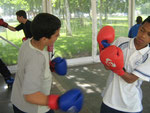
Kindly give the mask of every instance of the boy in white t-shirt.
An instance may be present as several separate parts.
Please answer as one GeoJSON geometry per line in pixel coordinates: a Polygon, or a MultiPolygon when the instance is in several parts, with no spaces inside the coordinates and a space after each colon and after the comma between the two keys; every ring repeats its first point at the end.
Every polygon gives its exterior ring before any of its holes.
{"type": "MultiPolygon", "coordinates": [[[[130,39],[126,37],[121,37],[116,40],[112,45],[116,45],[116,46],[121,48],[123,52],[124,60],[124,69],[124,73],[121,77],[116,73],[112,71],[111,72],[108,78],[106,87],[102,94],[103,98],[103,100],[100,113],[142,113],[143,108],[142,105],[142,94],[141,87],[140,87],[143,81],[150,81],[150,68],[149,70],[150,64],[150,49],[149,45],[150,41],[150,15],[149,17],[145,19],[140,27],[137,35],[135,39],[130,39]]],[[[107,69],[109,67],[105,66],[106,70],[107,69]]]]}
{"type": "Polygon", "coordinates": [[[60,29],[61,25],[61,21],[56,16],[46,13],[39,13],[34,19],[31,24],[31,29],[33,36],[32,38],[25,41],[22,45],[19,51],[18,61],[18,65],[14,83],[13,86],[11,98],[11,101],[13,105],[13,109],[15,113],[54,113],[54,111],[49,108],[48,105],[48,100],[50,93],[52,81],[52,76],[51,72],[49,68],[49,59],[48,52],[43,49],[48,46],[53,44],[57,39],[59,36],[60,29]]]}
{"type": "Polygon", "coordinates": [[[48,51],[44,49],[45,47],[53,45],[59,36],[61,24],[61,21],[55,16],[51,14],[47,13],[39,13],[33,20],[31,24],[31,31],[33,35],[34,36],[30,39],[26,40],[22,45],[19,51],[18,62],[18,68],[16,73],[15,80],[13,86],[11,98],[11,101],[13,105],[13,109],[15,113],[54,113],[54,110],[58,110],[59,109],[65,112],[73,112],[77,113],[78,112],[82,109],[83,101],[83,95],[80,89],[76,88],[74,88],[68,91],[61,95],[53,94],[50,93],[52,81],[52,76],[51,71],[55,72],[59,75],[65,75],[67,70],[67,65],[65,59],[58,57],[54,59],[53,60],[49,59],[48,51]],[[49,60],[51,60],[51,62],[49,65],[49,60]]]}

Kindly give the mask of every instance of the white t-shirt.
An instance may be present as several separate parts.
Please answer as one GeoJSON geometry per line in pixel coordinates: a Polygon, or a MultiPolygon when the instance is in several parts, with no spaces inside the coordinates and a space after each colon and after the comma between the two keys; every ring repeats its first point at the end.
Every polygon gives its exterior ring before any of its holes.
{"type": "Polygon", "coordinates": [[[123,52],[124,56],[124,68],[125,68],[127,72],[132,73],[139,77],[140,78],[133,83],[128,83],[119,76],[112,72],[110,74],[107,81],[106,87],[103,92],[102,94],[103,98],[103,102],[110,107],[120,111],[129,112],[139,112],[143,109],[141,99],[142,101],[142,92],[140,87],[143,81],[150,81],[150,69],[147,68],[150,66],[150,59],[149,55],[150,47],[148,46],[140,50],[136,50],[134,43],[134,39],[132,39],[125,37],[121,37],[114,41],[113,45],[115,45],[121,48],[123,52]]]}
{"type": "Polygon", "coordinates": [[[14,83],[13,86],[11,98],[11,102],[19,109],[25,112],[30,113],[44,113],[48,111],[50,109],[46,106],[42,106],[33,104],[31,104],[26,101],[25,100],[23,95],[26,94],[31,94],[39,91],[45,94],[45,95],[49,95],[50,93],[51,86],[52,80],[52,75],[49,68],[49,59],[48,52],[43,50],[44,51],[41,51],[33,47],[30,42],[30,39],[29,39],[23,43],[19,51],[18,63],[17,70],[14,83]]]}

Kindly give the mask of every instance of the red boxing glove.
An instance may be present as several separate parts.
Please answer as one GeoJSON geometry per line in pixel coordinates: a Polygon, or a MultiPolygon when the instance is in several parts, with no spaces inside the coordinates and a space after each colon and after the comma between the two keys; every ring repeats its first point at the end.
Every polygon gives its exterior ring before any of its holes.
{"type": "Polygon", "coordinates": [[[6,27],[7,28],[8,27],[8,23],[4,22],[3,19],[0,19],[0,26],[6,27]]]}
{"type": "Polygon", "coordinates": [[[79,90],[81,89],[72,89],[66,92],[62,95],[61,96],[57,95],[49,95],[48,100],[48,105],[51,109],[55,110],[60,109],[65,112],[77,113],[82,109],[84,96],[83,95],[81,91],[79,90]]]}
{"type": "Polygon", "coordinates": [[[51,61],[49,61],[50,68],[51,72],[55,72],[55,63],[54,63],[51,61]]]}
{"type": "Polygon", "coordinates": [[[120,76],[123,76],[125,73],[126,72],[122,69],[118,70],[112,70],[113,72],[120,76]]]}
{"type": "Polygon", "coordinates": [[[115,29],[114,31],[113,27],[109,26],[105,26],[101,29],[100,30],[98,33],[97,37],[97,41],[99,44],[100,53],[103,49],[104,49],[106,44],[108,43],[109,44],[113,42],[115,37],[115,29]]]}
{"type": "Polygon", "coordinates": [[[118,47],[114,46],[116,45],[111,45],[113,46],[110,46],[105,49],[101,52],[100,57],[101,62],[105,65],[111,70],[115,73],[121,76],[124,75],[124,69],[123,71],[124,63],[123,53],[122,50],[118,47]]]}
{"type": "Polygon", "coordinates": [[[52,46],[47,46],[47,51],[49,52],[53,52],[54,46],[55,45],[50,45],[52,46]]]}

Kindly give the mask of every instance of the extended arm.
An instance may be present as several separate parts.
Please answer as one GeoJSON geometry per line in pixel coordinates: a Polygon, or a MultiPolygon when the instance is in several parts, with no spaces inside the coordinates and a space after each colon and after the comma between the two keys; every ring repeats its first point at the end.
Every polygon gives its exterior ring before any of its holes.
{"type": "Polygon", "coordinates": [[[13,26],[7,25],[9,24],[2,19],[0,19],[0,26],[2,26],[6,28],[7,28],[12,31],[16,31],[16,30],[13,26]]]}
{"type": "Polygon", "coordinates": [[[7,28],[12,31],[18,31],[12,26],[8,25],[7,28]]]}
{"type": "Polygon", "coordinates": [[[44,105],[44,106],[48,105],[48,96],[40,92],[35,92],[37,93],[29,94],[24,95],[25,100],[28,102],[32,104],[44,105]]]}
{"type": "Polygon", "coordinates": [[[78,89],[72,89],[68,91],[62,95],[61,96],[57,95],[48,95],[48,96],[40,92],[33,93],[33,94],[24,95],[25,100],[30,103],[33,104],[41,105],[50,107],[50,108],[55,110],[60,109],[66,112],[71,108],[75,108],[74,109],[75,112],[79,112],[81,110],[83,103],[83,96],[82,92],[78,89]]]}

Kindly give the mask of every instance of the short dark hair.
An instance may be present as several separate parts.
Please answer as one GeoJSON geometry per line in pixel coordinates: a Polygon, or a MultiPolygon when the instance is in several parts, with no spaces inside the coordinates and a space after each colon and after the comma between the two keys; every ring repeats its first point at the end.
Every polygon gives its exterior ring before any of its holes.
{"type": "Polygon", "coordinates": [[[23,18],[27,19],[27,16],[25,11],[24,10],[20,10],[16,12],[16,15],[21,17],[22,15],[23,17],[23,18]]]}
{"type": "Polygon", "coordinates": [[[136,20],[137,24],[141,24],[142,22],[142,17],[140,16],[138,16],[136,20]]]}
{"type": "Polygon", "coordinates": [[[37,41],[41,39],[42,37],[46,37],[46,38],[50,39],[53,34],[55,34],[56,30],[57,30],[61,27],[61,23],[60,19],[53,15],[48,13],[39,13],[33,20],[31,23],[31,30],[33,37],[33,39],[37,40],[37,41]]]}
{"type": "Polygon", "coordinates": [[[146,22],[150,23],[150,16],[149,16],[141,23],[144,24],[146,22]]]}

